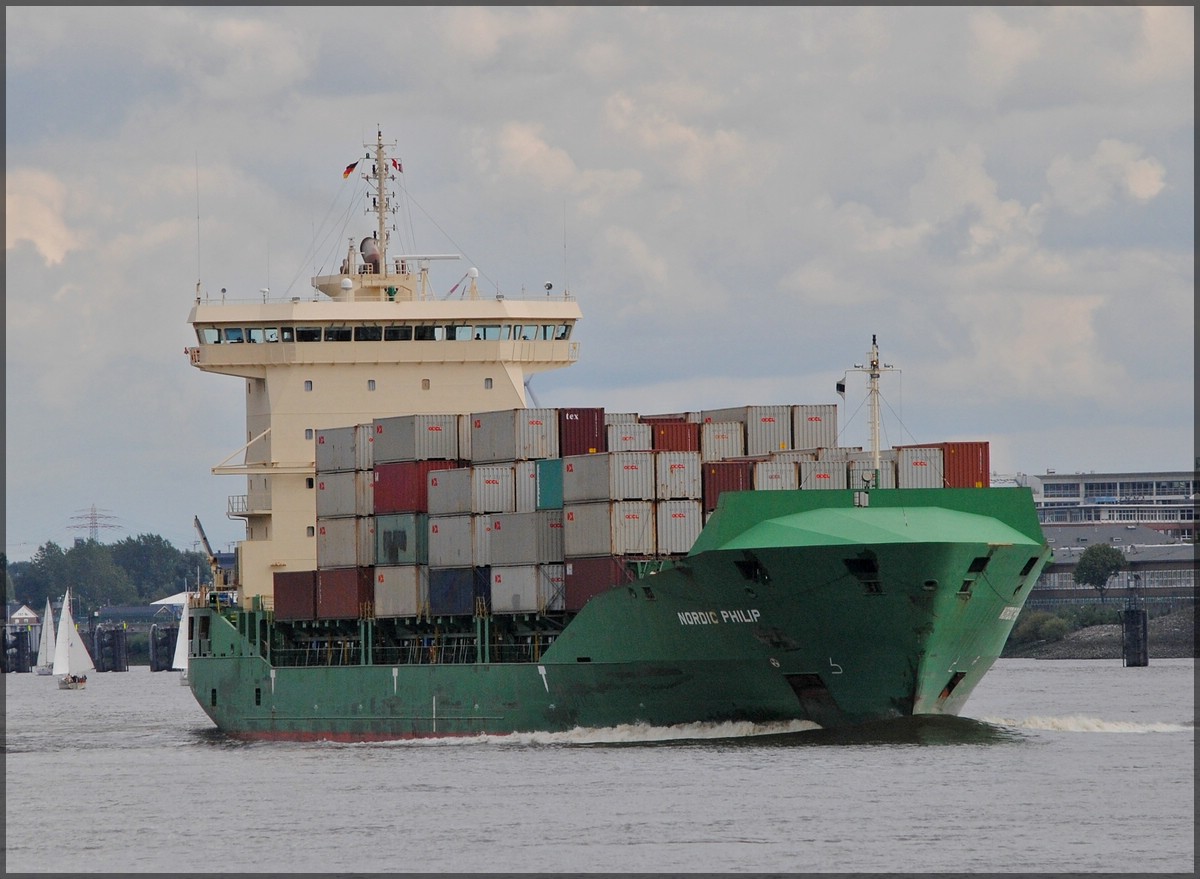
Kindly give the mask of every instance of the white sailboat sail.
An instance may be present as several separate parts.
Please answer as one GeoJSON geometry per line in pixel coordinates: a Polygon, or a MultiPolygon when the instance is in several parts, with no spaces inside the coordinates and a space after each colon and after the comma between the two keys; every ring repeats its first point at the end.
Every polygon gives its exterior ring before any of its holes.
{"type": "Polygon", "coordinates": [[[70,606],[69,589],[65,596],[55,644],[53,671],[53,675],[82,675],[95,670],[92,660],[81,635],[76,629],[70,606]]]}
{"type": "Polygon", "coordinates": [[[186,678],[188,653],[188,632],[189,618],[188,603],[185,598],[182,610],[171,669],[182,671],[186,678]]]}
{"type": "Polygon", "coordinates": [[[38,657],[35,672],[42,675],[52,675],[52,670],[55,640],[56,636],[54,618],[50,598],[48,597],[46,603],[46,609],[42,621],[38,657]]]}

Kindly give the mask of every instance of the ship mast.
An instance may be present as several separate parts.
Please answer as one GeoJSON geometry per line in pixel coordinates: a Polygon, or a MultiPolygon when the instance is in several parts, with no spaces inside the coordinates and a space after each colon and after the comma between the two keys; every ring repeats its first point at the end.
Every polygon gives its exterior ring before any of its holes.
{"type": "MultiPolygon", "coordinates": [[[[894,369],[891,364],[881,363],[876,335],[872,334],[871,348],[867,353],[866,365],[855,364],[853,370],[868,373],[868,395],[870,407],[870,440],[873,474],[871,486],[875,487],[879,486],[881,465],[880,432],[881,428],[879,379],[883,371],[890,371],[894,369]]],[[[839,392],[844,392],[844,379],[838,386],[839,392]]]]}
{"type": "Polygon", "coordinates": [[[377,218],[377,245],[379,249],[380,267],[380,274],[384,276],[390,275],[387,256],[388,239],[387,218],[391,211],[390,199],[387,184],[389,177],[389,167],[387,154],[381,130],[377,130],[374,165],[371,177],[367,178],[374,190],[373,209],[377,218]]]}

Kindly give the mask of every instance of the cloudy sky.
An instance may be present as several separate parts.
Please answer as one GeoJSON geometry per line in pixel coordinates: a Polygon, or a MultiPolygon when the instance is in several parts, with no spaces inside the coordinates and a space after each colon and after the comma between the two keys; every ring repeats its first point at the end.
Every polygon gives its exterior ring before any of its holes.
{"type": "MultiPolygon", "coordinates": [[[[325,255],[313,250],[349,191],[341,173],[380,127],[403,161],[416,247],[464,254],[466,263],[434,263],[434,285],[447,290],[473,265],[486,293],[569,289],[582,306],[580,363],[533,381],[540,406],[597,406],[646,414],[740,405],[840,402],[833,386],[878,337],[885,360],[901,369],[884,380],[885,439],[892,443],[987,438],[998,473],[1191,469],[1194,437],[1194,10],[1190,7],[827,8],[473,7],[11,7],[6,7],[6,553],[25,560],[43,543],[88,536],[93,506],[102,542],[150,532],[191,549],[196,514],[219,550],[242,535],[224,515],[227,495],[244,493],[244,480],[209,472],[242,444],[245,417],[241,382],[190,368],[182,349],[195,340],[186,321],[195,291],[304,296],[325,255]]],[[[846,446],[868,443],[863,376],[852,372],[840,421],[846,446]]]]}

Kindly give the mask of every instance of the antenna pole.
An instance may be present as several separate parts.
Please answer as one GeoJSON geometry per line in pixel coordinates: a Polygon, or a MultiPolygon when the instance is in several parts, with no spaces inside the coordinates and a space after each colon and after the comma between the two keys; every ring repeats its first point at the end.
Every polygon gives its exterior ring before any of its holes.
{"type": "MultiPolygon", "coordinates": [[[[856,363],[853,370],[868,373],[868,394],[870,406],[870,442],[874,475],[872,485],[878,487],[880,479],[881,463],[880,435],[881,429],[879,380],[883,371],[892,371],[892,364],[881,363],[876,335],[872,334],[871,348],[867,354],[866,365],[856,363]]],[[[838,385],[840,393],[844,388],[844,381],[838,385]]]]}

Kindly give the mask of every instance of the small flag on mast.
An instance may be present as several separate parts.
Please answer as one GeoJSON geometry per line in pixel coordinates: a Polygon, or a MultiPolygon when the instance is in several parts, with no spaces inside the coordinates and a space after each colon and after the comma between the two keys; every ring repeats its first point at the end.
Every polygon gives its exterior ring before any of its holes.
{"type": "Polygon", "coordinates": [[[402,166],[395,158],[391,159],[391,163],[394,169],[402,174],[403,172],[402,166]]]}
{"type": "Polygon", "coordinates": [[[349,177],[353,173],[358,163],[357,161],[352,163],[345,168],[343,175],[344,179],[349,177]]]}

